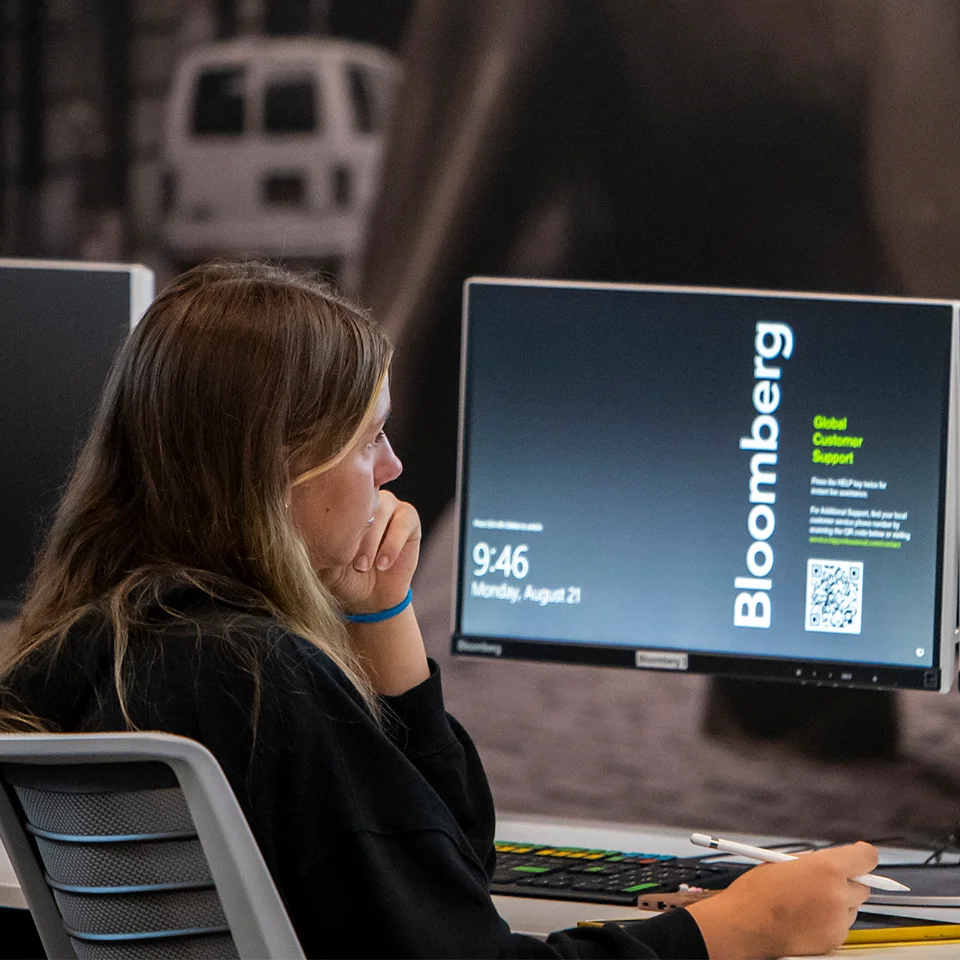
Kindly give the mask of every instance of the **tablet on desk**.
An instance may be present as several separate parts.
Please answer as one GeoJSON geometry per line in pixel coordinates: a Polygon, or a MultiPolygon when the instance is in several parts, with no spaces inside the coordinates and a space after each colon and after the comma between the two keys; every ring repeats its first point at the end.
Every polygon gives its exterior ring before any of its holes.
{"type": "Polygon", "coordinates": [[[902,915],[876,913],[860,910],[850,930],[871,930],[907,927],[936,926],[947,926],[956,928],[955,936],[960,938],[960,925],[948,921],[902,915]]]}
{"type": "Polygon", "coordinates": [[[872,890],[867,904],[922,907],[960,907],[960,863],[944,864],[884,864],[880,869],[884,876],[897,880],[910,888],[909,893],[886,893],[872,890]]]}

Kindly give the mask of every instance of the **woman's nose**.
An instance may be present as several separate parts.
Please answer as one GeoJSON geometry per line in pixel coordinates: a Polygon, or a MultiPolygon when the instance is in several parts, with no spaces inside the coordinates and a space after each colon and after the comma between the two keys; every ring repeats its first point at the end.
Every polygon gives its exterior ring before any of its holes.
{"type": "Polygon", "coordinates": [[[396,455],[388,441],[382,447],[381,458],[377,465],[377,475],[375,479],[378,486],[387,483],[399,477],[402,472],[402,463],[396,455]]]}

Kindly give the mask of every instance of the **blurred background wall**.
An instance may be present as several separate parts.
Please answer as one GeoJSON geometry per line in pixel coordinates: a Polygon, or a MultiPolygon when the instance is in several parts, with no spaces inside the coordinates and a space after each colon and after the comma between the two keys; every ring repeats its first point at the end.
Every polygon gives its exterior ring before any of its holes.
{"type": "Polygon", "coordinates": [[[391,436],[406,466],[397,491],[417,503],[429,532],[416,590],[428,648],[444,664],[451,710],[463,716],[482,750],[501,808],[821,835],[947,835],[960,819],[960,709],[957,697],[817,692],[776,685],[713,684],[704,678],[449,659],[449,618],[460,302],[462,279],[476,273],[960,297],[960,0],[339,0],[0,0],[0,255],[143,261],[166,281],[176,266],[164,239],[164,123],[171,80],[180,58],[224,39],[332,36],[364,41],[396,54],[403,66],[356,286],[397,342],[391,436]]]}
{"type": "MultiPolygon", "coordinates": [[[[376,314],[399,342],[392,378],[398,400],[390,431],[408,466],[398,485],[434,527],[435,574],[450,583],[460,285],[471,273],[948,297],[960,291],[957,168],[960,153],[959,10],[955,0],[796,0],[650,0],[640,3],[621,0],[503,0],[476,5],[424,0],[415,6],[405,46],[405,74],[367,250],[366,293],[376,314]]],[[[538,750],[513,744],[514,774],[543,756],[520,795],[569,809],[572,769],[580,786],[603,784],[578,810],[609,800],[617,787],[642,782],[645,797],[652,788],[643,771],[686,757],[659,785],[671,799],[664,806],[692,821],[718,791],[752,818],[774,815],[829,830],[852,811],[854,771],[839,777],[849,792],[811,802],[808,790],[788,788],[787,758],[811,760],[800,783],[823,784],[829,763],[875,763],[917,803],[920,779],[902,765],[918,735],[929,745],[929,723],[952,704],[868,691],[837,691],[741,681],[623,677],[537,666],[455,664],[447,673],[475,678],[457,696],[495,750],[510,740],[495,716],[523,717],[552,738],[538,750]],[[772,748],[778,757],[732,775],[735,744],[751,752],[772,748]],[[564,709],[571,684],[591,717],[575,723],[564,709]],[[679,705],[691,712],[675,727],[679,705]]],[[[449,624],[448,591],[441,591],[427,634],[439,640],[449,624]]],[[[937,795],[922,805],[926,822],[953,818],[956,804],[937,795]]],[[[859,808],[859,820],[891,825],[903,816],[859,808]]],[[[951,765],[954,751],[946,744],[933,763],[951,765]]],[[[637,809],[645,800],[623,796],[621,810],[637,809]]]]}
{"type": "Polygon", "coordinates": [[[410,0],[1,0],[0,5],[0,255],[136,260],[155,268],[164,280],[171,270],[160,239],[165,109],[175,65],[186,52],[216,41],[240,37],[339,37],[370,42],[394,51],[400,44],[410,0]]]}

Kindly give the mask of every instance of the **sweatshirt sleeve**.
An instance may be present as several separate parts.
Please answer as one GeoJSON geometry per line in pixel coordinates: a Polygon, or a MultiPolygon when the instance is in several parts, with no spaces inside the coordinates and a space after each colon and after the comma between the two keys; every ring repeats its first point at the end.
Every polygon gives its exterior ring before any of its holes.
{"type": "MultiPolygon", "coordinates": [[[[483,771],[469,738],[444,711],[437,668],[425,683],[390,701],[391,722],[378,726],[343,673],[314,646],[265,618],[229,619],[218,611],[204,629],[178,619],[133,647],[130,654],[129,705],[136,727],[188,736],[206,745],[217,759],[238,797],[307,957],[705,957],[696,923],[683,911],[623,926],[560,931],[545,941],[510,930],[491,899],[487,869],[493,831],[493,810],[483,771]]],[[[63,667],[62,683],[49,693],[62,702],[64,727],[73,730],[117,730],[125,727],[109,668],[112,649],[83,634],[63,667]]]]}
{"type": "Polygon", "coordinates": [[[547,941],[511,931],[490,898],[488,869],[492,850],[493,808],[483,770],[467,735],[444,711],[438,671],[416,688],[389,701],[383,730],[370,718],[339,671],[313,649],[281,639],[282,656],[260,674],[257,721],[252,750],[240,720],[249,713],[250,678],[235,666],[200,672],[194,694],[202,702],[200,737],[220,760],[237,793],[307,956],[377,957],[704,957],[696,922],[682,911],[630,925],[557,932],[547,941]]]}
{"type": "Polygon", "coordinates": [[[602,928],[574,928],[553,933],[547,940],[512,931],[497,913],[484,880],[458,854],[456,847],[442,832],[428,831],[387,836],[367,832],[349,838],[342,849],[315,867],[316,875],[305,874],[290,909],[308,955],[356,957],[473,958],[707,958],[705,948],[695,921],[684,909],[623,925],[606,923],[602,928]],[[336,875],[337,883],[326,888],[323,906],[299,900],[306,890],[317,889],[317,876],[336,875]],[[337,924],[323,918],[337,917],[337,924]]]}
{"type": "Polygon", "coordinates": [[[388,733],[405,755],[431,785],[453,815],[484,868],[488,877],[492,877],[495,864],[494,846],[495,824],[494,803],[480,757],[471,739],[461,725],[445,711],[439,666],[430,659],[430,678],[400,696],[384,698],[388,733]]]}

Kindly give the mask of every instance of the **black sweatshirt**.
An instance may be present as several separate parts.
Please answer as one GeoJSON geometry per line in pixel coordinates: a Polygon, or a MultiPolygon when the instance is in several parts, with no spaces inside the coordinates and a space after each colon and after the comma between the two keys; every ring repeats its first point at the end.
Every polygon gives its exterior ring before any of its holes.
{"type": "MultiPolygon", "coordinates": [[[[374,723],[352,685],[326,655],[270,618],[192,589],[170,592],[131,639],[127,655],[128,707],[136,728],[170,732],[198,740],[214,753],[236,793],[308,957],[707,957],[696,922],[683,909],[629,925],[555,932],[547,942],[512,932],[497,913],[487,888],[494,864],[494,808],[477,751],[461,726],[444,711],[438,667],[431,662],[431,677],[401,696],[386,698],[383,727],[374,723]]],[[[73,628],[61,646],[34,655],[10,676],[8,690],[36,715],[63,731],[106,731],[126,728],[113,685],[113,644],[108,627],[90,620],[73,628]]]]}

